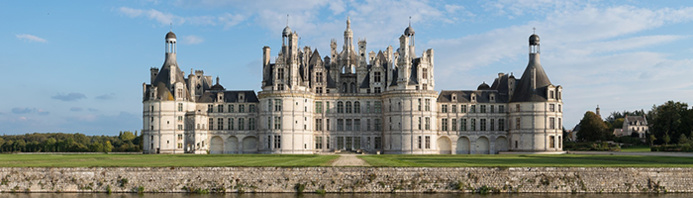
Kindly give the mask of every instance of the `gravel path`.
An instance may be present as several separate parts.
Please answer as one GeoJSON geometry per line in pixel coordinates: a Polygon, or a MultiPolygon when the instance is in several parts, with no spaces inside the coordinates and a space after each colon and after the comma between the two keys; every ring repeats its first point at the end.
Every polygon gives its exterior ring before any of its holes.
{"type": "Polygon", "coordinates": [[[332,163],[332,166],[371,166],[363,160],[357,157],[357,154],[340,154],[340,156],[337,160],[332,163]]]}

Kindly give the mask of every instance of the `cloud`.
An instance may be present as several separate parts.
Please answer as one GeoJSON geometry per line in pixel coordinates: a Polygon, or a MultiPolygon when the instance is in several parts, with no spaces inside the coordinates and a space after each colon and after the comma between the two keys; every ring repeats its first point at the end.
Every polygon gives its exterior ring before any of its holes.
{"type": "Polygon", "coordinates": [[[16,108],[12,108],[11,112],[15,114],[33,114],[44,115],[48,115],[50,112],[47,111],[42,109],[33,108],[29,108],[27,107],[23,108],[15,107],[16,108]]]}
{"type": "Polygon", "coordinates": [[[134,18],[141,17],[145,17],[149,19],[154,20],[162,24],[166,25],[174,23],[179,25],[185,21],[181,17],[168,13],[164,13],[160,11],[153,9],[146,10],[136,9],[125,7],[121,7],[117,10],[129,17],[134,18]]]}
{"type": "Polygon", "coordinates": [[[110,93],[108,94],[101,95],[99,96],[94,97],[99,100],[110,100],[115,98],[115,94],[113,93],[110,93]]]}
{"type": "Polygon", "coordinates": [[[212,26],[221,25],[225,28],[229,28],[238,24],[242,22],[246,19],[243,15],[239,14],[222,13],[217,16],[208,15],[196,16],[181,16],[170,13],[163,12],[155,9],[147,9],[149,10],[131,8],[127,7],[121,7],[116,10],[121,13],[131,18],[136,18],[143,17],[157,22],[162,25],[176,24],[177,25],[187,24],[198,25],[208,25],[212,26]]]}
{"type": "Polygon", "coordinates": [[[63,101],[76,101],[78,100],[87,98],[84,94],[80,93],[73,92],[66,94],[58,94],[50,98],[63,101]]]}
{"type": "Polygon", "coordinates": [[[240,14],[236,14],[224,13],[217,17],[217,19],[221,25],[222,23],[224,27],[225,28],[229,28],[238,24],[242,22],[246,19],[246,18],[247,17],[240,14]]]}
{"type": "Polygon", "coordinates": [[[43,38],[41,38],[37,36],[29,34],[19,34],[15,35],[17,39],[33,42],[38,42],[43,43],[47,42],[47,40],[43,38]]]}
{"type": "Polygon", "coordinates": [[[70,111],[75,112],[79,112],[83,111],[83,108],[79,107],[72,107],[71,106],[70,111]]]}
{"type": "Polygon", "coordinates": [[[205,41],[204,40],[204,39],[200,37],[192,35],[186,35],[188,36],[183,36],[181,40],[182,40],[182,43],[194,45],[195,44],[199,44],[205,41]]]}

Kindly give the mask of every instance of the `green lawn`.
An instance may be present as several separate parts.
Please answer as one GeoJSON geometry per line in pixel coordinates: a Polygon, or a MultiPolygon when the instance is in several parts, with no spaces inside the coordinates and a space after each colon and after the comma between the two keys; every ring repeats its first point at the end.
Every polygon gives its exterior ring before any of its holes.
{"type": "Polygon", "coordinates": [[[651,148],[648,146],[635,146],[631,147],[621,148],[621,152],[651,152],[651,148]]]}
{"type": "Polygon", "coordinates": [[[339,157],[338,155],[272,155],[254,154],[232,155],[140,155],[114,154],[73,154],[61,155],[39,154],[0,154],[0,167],[174,167],[219,167],[242,166],[267,166],[290,167],[313,166],[329,166],[332,161],[339,157]]]}
{"type": "Polygon", "coordinates": [[[647,156],[593,155],[579,155],[565,154],[563,155],[368,155],[359,157],[373,166],[417,167],[693,167],[693,158],[681,157],[647,156]]]}

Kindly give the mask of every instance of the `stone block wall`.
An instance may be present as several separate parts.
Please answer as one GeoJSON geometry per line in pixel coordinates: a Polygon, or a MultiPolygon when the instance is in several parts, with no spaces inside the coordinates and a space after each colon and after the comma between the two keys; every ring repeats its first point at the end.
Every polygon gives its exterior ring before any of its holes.
{"type": "Polygon", "coordinates": [[[503,192],[563,192],[618,193],[693,192],[693,168],[556,168],[552,167],[532,168],[424,168],[372,167],[298,167],[294,168],[272,167],[157,167],[153,168],[121,167],[96,167],[92,168],[0,168],[0,192],[155,192],[178,193],[184,192],[201,193],[228,192],[296,192],[301,191],[305,193],[322,192],[503,192]]]}

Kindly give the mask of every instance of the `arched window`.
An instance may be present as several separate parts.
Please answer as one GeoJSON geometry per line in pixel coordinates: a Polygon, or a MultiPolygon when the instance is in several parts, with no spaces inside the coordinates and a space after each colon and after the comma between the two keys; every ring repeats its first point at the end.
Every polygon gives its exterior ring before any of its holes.
{"type": "Polygon", "coordinates": [[[344,113],[344,107],[343,102],[339,101],[337,104],[337,113],[344,113]]]}
{"type": "Polygon", "coordinates": [[[354,111],[352,112],[356,113],[360,113],[360,104],[357,100],[355,103],[354,101],[354,111]]]}
{"type": "Polygon", "coordinates": [[[346,113],[352,113],[352,103],[348,101],[346,103],[346,113]]]}
{"type": "Polygon", "coordinates": [[[355,83],[351,83],[350,88],[351,88],[350,92],[351,90],[351,93],[357,93],[357,91],[355,83]]]}

